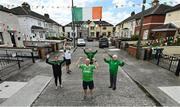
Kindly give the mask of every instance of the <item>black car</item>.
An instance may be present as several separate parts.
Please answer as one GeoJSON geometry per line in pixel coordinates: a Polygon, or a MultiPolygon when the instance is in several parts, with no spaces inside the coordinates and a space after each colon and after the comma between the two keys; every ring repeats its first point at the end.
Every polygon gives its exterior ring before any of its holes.
{"type": "Polygon", "coordinates": [[[87,41],[90,42],[94,41],[93,40],[93,38],[91,37],[87,37],[87,41]]]}
{"type": "Polygon", "coordinates": [[[109,43],[107,38],[100,38],[99,43],[99,48],[109,47],[109,43]]]}

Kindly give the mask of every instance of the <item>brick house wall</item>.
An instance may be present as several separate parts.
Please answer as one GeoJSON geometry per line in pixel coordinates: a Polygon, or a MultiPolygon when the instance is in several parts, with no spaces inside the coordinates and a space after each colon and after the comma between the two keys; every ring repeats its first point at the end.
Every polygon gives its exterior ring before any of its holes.
{"type": "MultiPolygon", "coordinates": [[[[151,15],[153,16],[148,16],[144,17],[143,26],[143,31],[141,35],[142,39],[143,38],[144,32],[146,29],[148,32],[148,37],[147,37],[148,39],[150,35],[151,36],[152,35],[151,30],[152,29],[156,27],[164,24],[165,19],[165,15],[151,15]]],[[[140,29],[140,26],[136,26],[135,28],[135,32],[137,35],[140,29]]]]}

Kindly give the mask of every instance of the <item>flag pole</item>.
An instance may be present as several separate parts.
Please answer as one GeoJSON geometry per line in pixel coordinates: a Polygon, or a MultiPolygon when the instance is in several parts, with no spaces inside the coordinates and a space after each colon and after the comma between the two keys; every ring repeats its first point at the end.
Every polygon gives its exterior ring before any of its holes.
{"type": "Polygon", "coordinates": [[[74,16],[73,7],[74,9],[74,1],[72,0],[72,26],[73,34],[72,32],[73,40],[73,45],[75,49],[75,29],[74,16]]]}

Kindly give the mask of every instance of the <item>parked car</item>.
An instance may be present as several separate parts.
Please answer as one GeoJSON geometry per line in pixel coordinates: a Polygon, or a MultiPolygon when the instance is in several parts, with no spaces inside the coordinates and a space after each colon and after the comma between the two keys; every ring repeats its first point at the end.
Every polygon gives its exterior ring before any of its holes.
{"type": "Polygon", "coordinates": [[[109,42],[107,38],[100,38],[99,43],[99,48],[109,47],[109,42]]]}
{"type": "Polygon", "coordinates": [[[93,40],[93,38],[91,37],[87,37],[87,41],[90,42],[94,41],[93,40]]]}
{"type": "Polygon", "coordinates": [[[86,43],[84,39],[78,39],[77,42],[77,46],[86,46],[86,43]]]}

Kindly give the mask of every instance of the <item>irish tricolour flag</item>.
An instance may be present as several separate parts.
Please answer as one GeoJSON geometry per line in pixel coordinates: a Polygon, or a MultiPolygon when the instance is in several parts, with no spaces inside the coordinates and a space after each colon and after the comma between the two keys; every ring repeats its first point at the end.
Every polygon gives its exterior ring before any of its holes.
{"type": "Polygon", "coordinates": [[[102,19],[102,7],[98,7],[88,8],[84,7],[86,8],[78,7],[73,7],[72,12],[74,21],[85,21],[95,19],[102,19]]]}

